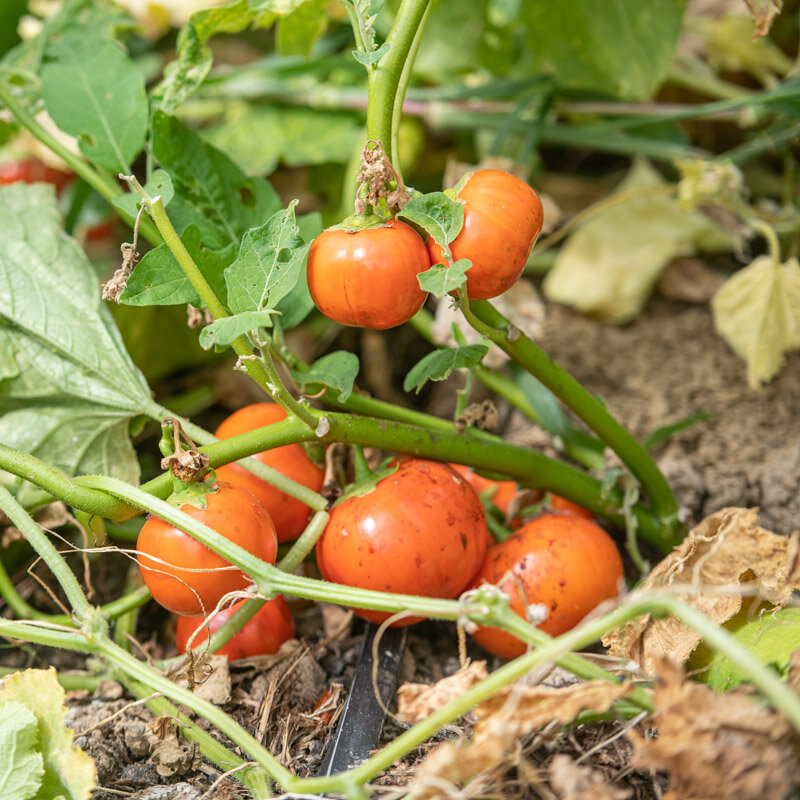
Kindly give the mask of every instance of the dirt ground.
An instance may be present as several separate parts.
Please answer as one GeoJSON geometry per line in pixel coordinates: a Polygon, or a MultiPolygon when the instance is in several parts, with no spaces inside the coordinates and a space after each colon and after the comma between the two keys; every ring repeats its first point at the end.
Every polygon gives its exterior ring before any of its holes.
{"type": "Polygon", "coordinates": [[[791,354],[778,378],[756,391],[747,387],[744,362],[715,334],[710,309],[654,297],[639,319],[624,328],[596,322],[551,304],[540,342],[552,357],[578,378],[590,391],[603,397],[613,414],[638,438],[646,435],[656,428],[704,410],[714,415],[674,435],[657,450],[657,460],[671,484],[680,504],[688,508],[696,521],[726,506],[759,506],[761,526],[784,535],[800,527],[800,371],[800,354],[791,354]]]}

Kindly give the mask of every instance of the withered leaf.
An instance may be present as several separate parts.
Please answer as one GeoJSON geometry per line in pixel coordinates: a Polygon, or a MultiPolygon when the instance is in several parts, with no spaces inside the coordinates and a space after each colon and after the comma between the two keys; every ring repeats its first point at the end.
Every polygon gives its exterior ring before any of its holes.
{"type": "Polygon", "coordinates": [[[708,687],[685,679],[681,670],[667,659],[661,659],[657,666],[659,681],[653,696],[656,712],[654,723],[659,731],[656,737],[648,738],[633,730],[628,735],[635,748],[632,765],[645,769],[667,770],[671,787],[664,800],[786,800],[791,789],[800,787],[800,761],[798,757],[797,742],[787,721],[779,712],[761,705],[748,693],[738,689],[721,696],[708,687]]]}
{"type": "Polygon", "coordinates": [[[587,766],[575,763],[570,756],[563,754],[558,754],[553,759],[549,767],[549,774],[551,786],[561,800],[627,800],[631,795],[631,789],[609,784],[599,772],[587,766]]]}
{"type": "Polygon", "coordinates": [[[782,264],[776,263],[770,255],[759,257],[728,279],[712,300],[715,326],[718,332],[746,362],[748,384],[754,388],[774,377],[783,365],[786,353],[800,347],[800,263],[793,258],[782,264]]]}
{"type": "Polygon", "coordinates": [[[469,688],[487,676],[486,661],[474,661],[450,675],[432,684],[405,683],[400,686],[397,692],[398,717],[404,722],[417,723],[459,697],[469,688]]]}
{"type": "Polygon", "coordinates": [[[544,283],[544,293],[550,300],[574,307],[580,312],[618,323],[630,321],[639,314],[661,272],[673,257],[691,255],[699,251],[711,252],[730,249],[732,238],[701,213],[680,208],[676,199],[668,194],[664,182],[654,168],[644,161],[638,161],[613,194],[627,199],[594,214],[572,234],[560,251],[544,283]]]}
{"type": "MultiPolygon", "coordinates": [[[[642,584],[643,590],[668,586],[679,597],[692,605],[718,624],[724,623],[741,609],[743,592],[759,596],[779,608],[788,603],[794,590],[800,588],[800,561],[798,557],[798,535],[782,537],[757,526],[757,509],[725,508],[704,519],[671,554],[656,565],[642,584]]],[[[677,619],[668,618],[657,620],[645,615],[608,634],[603,640],[612,655],[634,660],[649,674],[653,674],[660,657],[667,655],[683,664],[700,641],[700,635],[677,619]]]]}
{"type": "Polygon", "coordinates": [[[778,15],[782,9],[783,4],[782,0],[745,0],[745,2],[755,20],[755,36],[760,37],[766,36],[769,33],[774,17],[778,15]]]}

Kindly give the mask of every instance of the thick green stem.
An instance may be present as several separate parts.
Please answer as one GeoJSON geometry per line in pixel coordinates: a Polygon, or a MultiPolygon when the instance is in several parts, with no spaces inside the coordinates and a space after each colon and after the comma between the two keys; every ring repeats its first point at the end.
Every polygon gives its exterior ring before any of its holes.
{"type": "Polygon", "coordinates": [[[521,366],[533,375],[594,431],[619,457],[641,484],[649,499],[654,512],[664,524],[662,545],[676,545],[682,538],[683,530],[678,518],[678,507],[668,483],[645,449],[623,426],[618,423],[598,400],[529,338],[520,332],[487,301],[466,302],[465,296],[462,300],[462,310],[468,322],[482,334],[497,344],[521,366]]]}
{"type": "MultiPolygon", "coordinates": [[[[123,194],[123,190],[112,176],[99,171],[66,147],[39,123],[36,119],[14,95],[12,90],[5,81],[0,79],[0,100],[11,112],[20,124],[61,159],[78,175],[110,203],[117,197],[123,194]]],[[[161,244],[161,238],[153,224],[148,220],[141,220],[140,231],[153,245],[161,244]]],[[[133,226],[134,218],[116,209],[129,225],[133,226]]]]}
{"type": "Polygon", "coordinates": [[[393,162],[398,154],[392,152],[393,130],[396,100],[407,61],[411,53],[417,33],[423,23],[430,0],[402,0],[390,32],[386,40],[390,45],[390,49],[378,62],[376,66],[369,74],[369,100],[367,114],[367,138],[381,141],[389,161],[393,162]]]}
{"type": "Polygon", "coordinates": [[[392,131],[390,153],[394,154],[394,166],[398,174],[402,174],[400,161],[399,140],[399,134],[405,96],[410,83],[414,65],[432,4],[428,2],[418,24],[402,70],[395,96],[392,114],[392,131]]]}
{"type": "MultiPolygon", "coordinates": [[[[240,459],[237,463],[277,489],[307,505],[315,511],[324,511],[327,507],[327,502],[321,495],[304,485],[292,479],[275,469],[253,457],[240,459]]],[[[187,420],[179,418],[183,430],[199,445],[209,445],[220,441],[211,433],[187,420]]],[[[154,419],[162,420],[166,417],[177,417],[167,409],[155,403],[152,415],[154,419]]]]}
{"type": "Polygon", "coordinates": [[[34,548],[50,570],[63,590],[75,618],[82,623],[88,621],[92,613],[92,608],[71,569],[48,537],[4,486],[0,483],[0,509],[21,532],[30,545],[34,548]]]}
{"type": "MultiPolygon", "coordinates": [[[[184,245],[168,217],[160,197],[151,198],[134,178],[128,177],[129,182],[141,195],[164,241],[203,302],[215,319],[219,319],[229,316],[227,310],[219,299],[184,245]]],[[[244,368],[253,380],[289,413],[293,414],[312,427],[316,426],[317,418],[309,408],[296,400],[283,385],[272,361],[267,347],[262,356],[256,356],[248,340],[243,336],[239,336],[232,342],[232,347],[244,368]]]]}
{"type": "MultiPolygon", "coordinates": [[[[453,620],[468,618],[478,623],[504,629],[533,646],[547,645],[551,638],[512,612],[506,597],[496,592],[489,594],[480,592],[463,601],[372,591],[289,574],[260,560],[207,526],[174,507],[114,478],[98,477],[93,482],[133,503],[139,503],[146,509],[179,528],[245,571],[266,596],[282,593],[290,594],[312,600],[394,613],[408,611],[416,615],[453,620]]],[[[608,672],[574,654],[566,652],[558,664],[582,677],[615,680],[608,672]]],[[[634,692],[630,699],[648,708],[646,699],[634,692]]]]}
{"type": "MultiPolygon", "coordinates": [[[[212,467],[238,460],[253,453],[290,443],[304,441],[339,442],[383,448],[389,451],[444,461],[452,461],[507,475],[523,485],[538,488],[564,496],[623,527],[625,518],[617,511],[622,505],[622,492],[616,487],[607,488],[598,480],[575,468],[528,449],[516,446],[490,434],[470,429],[464,434],[457,434],[450,423],[415,412],[416,418],[432,419],[431,428],[380,419],[327,412],[323,418],[329,427],[324,436],[319,436],[301,421],[291,417],[259,430],[240,435],[202,448],[211,458],[212,467]]],[[[0,445],[0,467],[44,488],[71,505],[113,520],[126,519],[138,515],[137,509],[97,489],[96,478],[89,476],[73,479],[32,456],[0,445]]],[[[664,533],[662,522],[647,508],[637,504],[633,509],[641,535],[648,541],[665,549],[672,547],[664,533]]],[[[166,498],[171,490],[171,478],[167,472],[143,485],[142,489],[158,498],[166,498]]]]}

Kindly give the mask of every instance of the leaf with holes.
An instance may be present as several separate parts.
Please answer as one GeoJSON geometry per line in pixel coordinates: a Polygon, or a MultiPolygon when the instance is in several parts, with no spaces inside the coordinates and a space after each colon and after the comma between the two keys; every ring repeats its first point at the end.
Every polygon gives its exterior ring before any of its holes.
{"type": "Polygon", "coordinates": [[[143,77],[126,53],[116,44],[86,31],[68,33],[49,42],[45,51],[47,60],[41,71],[43,97],[48,113],[63,131],[78,138],[79,147],[86,157],[105,170],[129,173],[131,164],[143,147],[148,123],[148,107],[143,77]]]}
{"type": "Polygon", "coordinates": [[[252,311],[262,311],[274,309],[282,298],[286,296],[294,287],[305,262],[308,246],[299,234],[294,212],[297,201],[293,201],[288,208],[275,214],[264,224],[247,232],[243,237],[237,258],[225,271],[229,307],[234,314],[252,311]]]}

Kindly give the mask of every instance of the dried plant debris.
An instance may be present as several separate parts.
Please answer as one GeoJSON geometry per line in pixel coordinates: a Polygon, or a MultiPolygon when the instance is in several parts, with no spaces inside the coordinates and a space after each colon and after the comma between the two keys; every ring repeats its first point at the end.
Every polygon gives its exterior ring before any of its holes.
{"type": "Polygon", "coordinates": [[[633,792],[628,788],[615,786],[608,783],[602,774],[588,766],[577,764],[568,754],[557,754],[549,765],[549,777],[552,788],[560,800],[628,800],[633,792]]]}
{"type": "MultiPolygon", "coordinates": [[[[643,589],[669,588],[677,595],[701,611],[717,624],[724,624],[741,610],[744,597],[758,597],[777,608],[785,607],[795,590],[800,589],[800,536],[796,531],[790,538],[777,535],[757,526],[757,509],[725,508],[703,520],[675,550],[655,567],[642,585],[643,589]]],[[[701,640],[699,634],[678,620],[671,618],[657,620],[646,615],[603,637],[611,655],[635,660],[647,674],[653,675],[661,657],[666,655],[683,664],[701,640]]]]}
{"type": "MultiPolygon", "coordinates": [[[[410,787],[411,797],[428,799],[457,792],[459,786],[469,781],[472,790],[476,779],[489,785],[506,771],[520,764],[520,744],[524,737],[549,726],[558,728],[572,721],[583,711],[606,712],[614,702],[629,694],[630,686],[610,684],[602,681],[589,681],[557,688],[539,685],[526,685],[522,680],[505,687],[472,710],[469,717],[474,723],[472,735],[441,744],[423,759],[419,765],[410,787]]],[[[426,718],[456,698],[486,675],[484,662],[475,662],[432,686],[406,685],[400,688],[398,707],[401,717],[409,722],[426,718]]]]}
{"type": "Polygon", "coordinates": [[[800,742],[786,719],[777,711],[763,706],[747,691],[738,689],[721,696],[706,686],[687,680],[679,667],[665,658],[658,661],[658,683],[654,692],[656,736],[651,738],[632,730],[628,735],[635,748],[632,765],[644,769],[666,770],[669,775],[669,790],[663,800],[788,800],[800,789],[800,742]]]}

